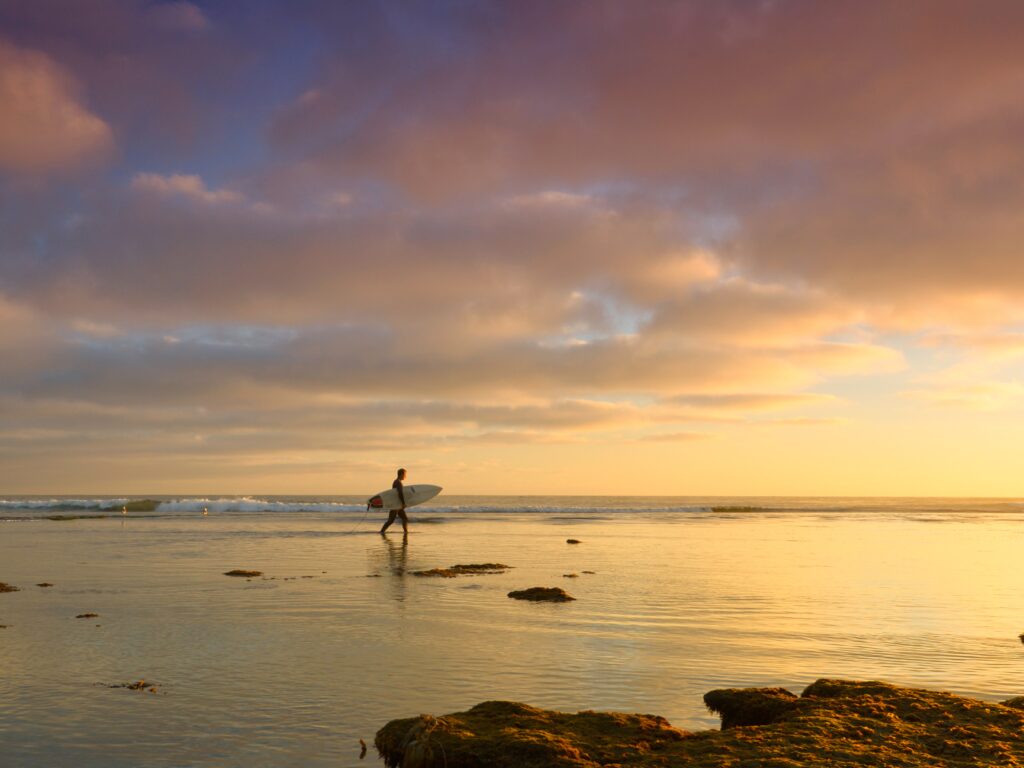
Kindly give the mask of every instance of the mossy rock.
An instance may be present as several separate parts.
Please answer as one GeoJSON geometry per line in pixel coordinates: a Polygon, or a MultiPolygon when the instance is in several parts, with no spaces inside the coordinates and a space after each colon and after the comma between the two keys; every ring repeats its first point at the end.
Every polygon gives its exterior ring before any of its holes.
{"type": "Polygon", "coordinates": [[[375,735],[375,746],[389,768],[431,768],[443,766],[450,768],[513,768],[567,768],[629,762],[633,748],[658,749],[682,739],[686,734],[671,727],[663,718],[644,715],[624,715],[616,713],[582,712],[574,715],[543,710],[515,702],[489,701],[477,705],[467,712],[436,718],[427,715],[390,722],[375,735]],[[601,760],[597,763],[582,745],[602,744],[601,760]]]}
{"type": "Polygon", "coordinates": [[[862,768],[866,766],[911,768],[960,767],[1024,768],[1024,715],[1015,699],[1000,705],[940,692],[900,687],[885,683],[818,680],[798,697],[783,689],[728,689],[709,692],[704,699],[730,722],[725,729],[690,733],[673,728],[665,719],[653,715],[586,712],[571,714],[544,710],[512,702],[486,702],[466,711],[438,718],[427,715],[390,722],[376,734],[375,745],[389,768],[542,768],[594,768],[604,766],[679,768],[862,768]]]}
{"type": "Polygon", "coordinates": [[[776,722],[794,710],[794,706],[800,700],[794,693],[782,688],[770,688],[768,689],[718,689],[705,694],[704,699],[705,704],[711,712],[721,717],[722,730],[738,726],[767,725],[776,722]]]}

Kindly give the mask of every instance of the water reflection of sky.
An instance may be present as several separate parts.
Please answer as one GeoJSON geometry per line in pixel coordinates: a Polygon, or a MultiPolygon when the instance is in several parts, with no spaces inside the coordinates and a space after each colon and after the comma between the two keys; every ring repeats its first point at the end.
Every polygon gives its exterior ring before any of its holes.
{"type": "Polygon", "coordinates": [[[659,713],[683,728],[715,726],[700,702],[703,692],[719,686],[780,685],[798,689],[820,677],[878,678],[1000,699],[1024,692],[1019,606],[1024,602],[1024,576],[1018,567],[1023,531],[1016,517],[961,511],[936,524],[930,515],[826,514],[812,511],[782,515],[673,515],[663,518],[551,520],[549,515],[459,515],[439,524],[412,526],[410,536],[377,534],[379,520],[367,520],[351,534],[352,523],[323,516],[279,515],[29,522],[5,527],[0,546],[1,579],[23,589],[0,597],[0,732],[11,766],[71,763],[82,766],[265,765],[358,765],[358,742],[393,717],[456,711],[495,697],[570,710],[593,708],[659,713]],[[411,571],[485,560],[515,566],[506,574],[450,579],[414,578],[411,571]],[[579,599],[567,605],[526,604],[506,599],[507,591],[533,586],[562,586],[579,599]],[[144,678],[161,684],[161,696],[96,686],[144,678]],[[230,568],[256,568],[266,575],[249,581],[222,576],[230,568]],[[73,618],[86,611],[100,614],[94,621],[73,618]]]}

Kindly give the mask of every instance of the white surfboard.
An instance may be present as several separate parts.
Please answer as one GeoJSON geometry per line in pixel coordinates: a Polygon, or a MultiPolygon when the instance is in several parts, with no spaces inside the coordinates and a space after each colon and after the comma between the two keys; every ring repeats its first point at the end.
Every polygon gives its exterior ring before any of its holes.
{"type": "MultiPolygon", "coordinates": [[[[421,504],[435,497],[443,490],[441,486],[418,483],[404,486],[403,490],[407,508],[421,504]]],[[[367,503],[370,508],[390,510],[403,507],[396,488],[390,488],[370,498],[367,503]]]]}

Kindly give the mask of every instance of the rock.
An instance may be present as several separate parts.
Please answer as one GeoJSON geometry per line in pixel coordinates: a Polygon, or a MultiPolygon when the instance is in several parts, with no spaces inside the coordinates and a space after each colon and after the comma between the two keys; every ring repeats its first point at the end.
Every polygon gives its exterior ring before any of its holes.
{"type": "Polygon", "coordinates": [[[15,592],[20,591],[20,588],[8,584],[0,581],[0,593],[15,592]]]}
{"type": "Polygon", "coordinates": [[[507,596],[514,599],[521,600],[537,601],[562,602],[574,601],[576,599],[567,593],[563,589],[556,587],[535,587],[527,589],[509,592],[507,596]]]}
{"type": "Polygon", "coordinates": [[[480,564],[457,564],[447,568],[437,568],[428,570],[412,571],[413,575],[424,577],[433,577],[452,578],[463,575],[501,574],[509,570],[511,566],[498,563],[482,563],[480,564]]]}
{"type": "Polygon", "coordinates": [[[89,612],[91,613],[85,613],[79,614],[75,616],[76,619],[89,618],[94,618],[99,616],[99,614],[89,612]]]}
{"type": "Polygon", "coordinates": [[[579,574],[573,573],[562,574],[564,578],[579,578],[579,574]]]}
{"type": "Polygon", "coordinates": [[[45,582],[40,583],[36,584],[36,586],[42,588],[47,588],[55,586],[51,583],[45,582]]]}
{"type": "Polygon", "coordinates": [[[568,544],[580,544],[583,543],[579,540],[571,538],[570,538],[566,540],[567,545],[568,544]]]}
{"type": "Polygon", "coordinates": [[[45,519],[53,521],[70,521],[82,519],[104,519],[110,516],[103,514],[89,514],[85,515],[58,515],[46,516],[45,519]]]}
{"type": "Polygon", "coordinates": [[[140,690],[155,693],[160,684],[149,683],[144,680],[140,680],[136,682],[113,684],[107,685],[108,688],[122,688],[130,690],[140,690]]]}
{"type": "Polygon", "coordinates": [[[583,574],[587,574],[592,575],[596,574],[596,572],[591,570],[586,570],[582,571],[583,574]]]}
{"type": "Polygon", "coordinates": [[[261,571],[253,570],[235,569],[224,573],[224,575],[235,577],[255,577],[264,575],[261,571]]]}
{"type": "Polygon", "coordinates": [[[661,753],[667,745],[679,742],[686,734],[673,728],[663,718],[640,715],[622,715],[615,713],[581,712],[575,715],[543,710],[514,702],[490,701],[477,705],[467,712],[436,718],[427,715],[390,722],[375,735],[375,746],[389,768],[466,768],[484,766],[495,768],[545,768],[594,767],[605,764],[639,765],[637,747],[661,753]]]}
{"type": "Polygon", "coordinates": [[[778,720],[791,711],[799,700],[795,694],[783,688],[769,688],[767,689],[718,689],[705,694],[704,701],[708,709],[721,717],[721,726],[723,730],[738,726],[768,725],[778,720]]]}
{"type": "Polygon", "coordinates": [[[436,718],[428,715],[391,721],[376,734],[375,746],[389,768],[477,768],[484,765],[493,768],[593,768],[600,766],[715,768],[808,768],[827,765],[831,768],[968,766],[1002,768],[1024,764],[1024,712],[1014,705],[989,703],[941,692],[898,687],[884,683],[818,680],[798,697],[782,689],[729,689],[710,692],[704,699],[732,723],[723,729],[689,733],[673,728],[665,719],[651,715],[585,711],[573,714],[544,710],[517,703],[494,701],[482,703],[467,711],[436,718]]]}

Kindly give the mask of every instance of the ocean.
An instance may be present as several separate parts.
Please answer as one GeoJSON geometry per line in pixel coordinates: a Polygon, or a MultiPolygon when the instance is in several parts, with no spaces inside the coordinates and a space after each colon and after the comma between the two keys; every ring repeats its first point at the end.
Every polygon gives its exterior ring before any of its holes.
{"type": "Polygon", "coordinates": [[[1013,499],[899,499],[628,497],[442,497],[410,511],[410,536],[376,534],[385,516],[358,497],[9,497],[0,500],[0,580],[21,590],[0,594],[0,752],[5,766],[355,766],[375,763],[373,733],[391,718],[460,711],[487,699],[509,699],[562,710],[601,709],[659,714],[688,730],[718,726],[702,705],[702,694],[716,687],[781,686],[797,691],[820,677],[879,679],[996,700],[1024,694],[1024,568],[1024,505],[1013,499]],[[448,579],[418,577],[412,571],[480,561],[508,564],[506,573],[448,579]],[[507,591],[535,586],[559,586],[577,599],[560,605],[508,600],[507,591]],[[108,687],[143,679],[158,686],[155,693],[108,687]],[[263,572],[250,580],[223,575],[236,567],[263,572]],[[361,762],[359,738],[372,746],[361,762]]]}

